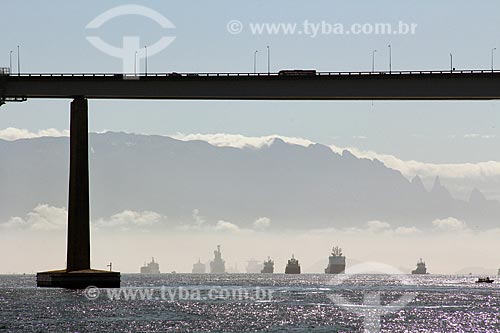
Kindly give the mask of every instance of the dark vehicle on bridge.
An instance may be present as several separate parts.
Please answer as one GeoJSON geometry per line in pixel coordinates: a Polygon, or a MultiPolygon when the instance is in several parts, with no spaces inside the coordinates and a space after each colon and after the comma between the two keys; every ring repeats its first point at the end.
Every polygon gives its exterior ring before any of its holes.
{"type": "Polygon", "coordinates": [[[277,74],[280,76],[316,76],[317,72],[316,70],[282,70],[277,74]]]}

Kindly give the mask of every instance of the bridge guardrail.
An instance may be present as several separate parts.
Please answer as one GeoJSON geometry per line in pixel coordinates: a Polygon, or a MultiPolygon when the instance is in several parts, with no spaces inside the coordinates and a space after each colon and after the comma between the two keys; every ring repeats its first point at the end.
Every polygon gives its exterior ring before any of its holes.
{"type": "MultiPolygon", "coordinates": [[[[139,73],[136,75],[133,73],[50,73],[23,73],[12,76],[10,73],[9,68],[0,68],[0,75],[16,77],[121,77],[128,77],[132,78],[137,76],[142,78],[147,77],[271,77],[278,77],[279,73],[233,73],[229,72],[225,73],[178,73],[174,72],[164,73],[139,73]]],[[[500,74],[500,71],[484,70],[456,70],[452,71],[440,70],[429,70],[427,71],[376,71],[374,72],[368,71],[348,72],[350,71],[330,72],[317,72],[316,76],[351,76],[392,75],[419,75],[442,74],[500,74]]]]}

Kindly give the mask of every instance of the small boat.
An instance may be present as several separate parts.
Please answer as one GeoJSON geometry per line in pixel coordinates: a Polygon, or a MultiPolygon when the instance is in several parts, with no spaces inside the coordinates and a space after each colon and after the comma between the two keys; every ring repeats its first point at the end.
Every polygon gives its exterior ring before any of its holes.
{"type": "Polygon", "coordinates": [[[488,277],[485,278],[480,278],[475,282],[478,283],[492,283],[495,281],[493,280],[488,277]]]}

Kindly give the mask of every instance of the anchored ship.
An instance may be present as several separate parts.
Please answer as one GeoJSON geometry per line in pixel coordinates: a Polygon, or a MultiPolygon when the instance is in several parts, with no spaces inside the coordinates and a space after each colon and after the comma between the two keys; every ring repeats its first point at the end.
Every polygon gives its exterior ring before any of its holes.
{"type": "Polygon", "coordinates": [[[427,271],[425,262],[424,262],[421,257],[420,259],[417,263],[417,268],[411,272],[413,273],[411,274],[418,275],[428,274],[427,271]]]}
{"type": "Polygon", "coordinates": [[[301,272],[301,270],[300,265],[298,260],[294,258],[294,255],[291,256],[293,257],[289,260],[288,261],[287,266],[286,264],[285,274],[300,274],[301,272]]]}
{"type": "Polygon", "coordinates": [[[210,262],[210,267],[212,275],[213,274],[223,274],[226,272],[225,267],[225,261],[222,259],[221,254],[220,245],[217,245],[217,250],[214,251],[214,260],[210,262]]]}
{"type": "Polygon", "coordinates": [[[327,274],[343,274],[345,271],[346,263],[346,259],[342,252],[341,248],[337,246],[336,246],[332,248],[331,256],[330,254],[329,258],[329,262],[328,265],[325,270],[326,275],[327,274]]]}
{"type": "Polygon", "coordinates": [[[192,274],[205,274],[206,272],[206,268],[205,264],[201,263],[201,262],[200,258],[197,263],[193,264],[192,274]]]}
{"type": "Polygon", "coordinates": [[[274,262],[269,256],[267,261],[264,261],[264,266],[262,270],[261,269],[261,273],[272,274],[274,273],[274,262]]]}
{"type": "Polygon", "coordinates": [[[247,262],[246,272],[251,274],[260,273],[263,267],[262,263],[261,262],[254,259],[252,259],[247,262]]]}
{"type": "Polygon", "coordinates": [[[140,273],[143,274],[160,274],[159,265],[157,262],[156,263],[153,257],[152,260],[150,263],[144,263],[144,266],[140,268],[140,273]]]}
{"type": "Polygon", "coordinates": [[[235,274],[239,274],[240,272],[238,268],[238,264],[236,263],[235,263],[231,265],[228,264],[228,266],[226,270],[226,273],[235,274]]]}

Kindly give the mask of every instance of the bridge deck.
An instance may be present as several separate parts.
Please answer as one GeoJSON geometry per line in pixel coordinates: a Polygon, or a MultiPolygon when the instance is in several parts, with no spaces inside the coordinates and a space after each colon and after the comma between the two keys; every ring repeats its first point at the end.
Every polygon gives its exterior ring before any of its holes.
{"type": "Polygon", "coordinates": [[[500,72],[484,71],[406,71],[404,72],[320,72],[315,75],[283,76],[276,74],[219,73],[175,74],[170,73],[141,75],[105,74],[29,74],[4,76],[0,77],[0,99],[39,98],[71,98],[78,96],[95,99],[170,99],[219,100],[382,100],[481,100],[500,99],[500,72]]]}

